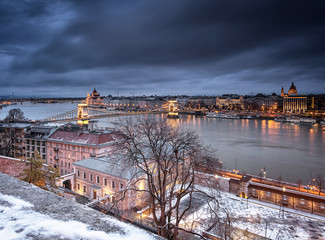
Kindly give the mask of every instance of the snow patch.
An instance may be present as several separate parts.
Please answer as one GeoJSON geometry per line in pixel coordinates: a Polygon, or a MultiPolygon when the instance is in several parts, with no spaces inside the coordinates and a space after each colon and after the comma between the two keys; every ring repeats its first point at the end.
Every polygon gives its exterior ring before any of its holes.
{"type": "Polygon", "coordinates": [[[124,229],[125,234],[116,232],[112,233],[108,233],[101,231],[92,230],[90,226],[81,222],[75,221],[62,221],[54,219],[46,215],[37,212],[33,210],[34,206],[30,203],[9,195],[4,195],[0,193],[0,200],[9,203],[10,206],[0,206],[0,233],[1,239],[11,240],[12,239],[32,239],[33,236],[53,238],[76,239],[93,239],[97,240],[106,239],[121,239],[125,240],[130,239],[139,239],[150,240],[154,237],[142,230],[141,230],[124,223],[109,218],[105,219],[109,225],[114,224],[119,226],[124,229]]]}

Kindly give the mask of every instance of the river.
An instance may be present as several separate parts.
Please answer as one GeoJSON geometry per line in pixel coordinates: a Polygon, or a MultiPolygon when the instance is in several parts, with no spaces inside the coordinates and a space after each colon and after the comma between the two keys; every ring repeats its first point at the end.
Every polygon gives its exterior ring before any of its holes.
{"type": "MultiPolygon", "coordinates": [[[[237,164],[237,169],[252,174],[258,175],[262,167],[266,169],[266,176],[277,179],[280,175],[283,180],[295,182],[300,179],[305,183],[309,182],[319,174],[325,175],[325,127],[319,124],[307,125],[274,122],[273,120],[235,119],[213,119],[204,117],[186,116],[181,116],[181,119],[168,119],[175,124],[187,128],[196,130],[204,143],[211,146],[217,150],[218,157],[223,163],[225,168],[233,170],[237,164]]],[[[49,117],[75,109],[77,104],[68,102],[68,103],[42,104],[25,103],[6,107],[0,110],[0,119],[3,119],[11,108],[21,108],[27,118],[35,120],[49,117]]],[[[118,119],[114,118],[99,119],[98,127],[110,127],[112,122],[118,119]]]]}

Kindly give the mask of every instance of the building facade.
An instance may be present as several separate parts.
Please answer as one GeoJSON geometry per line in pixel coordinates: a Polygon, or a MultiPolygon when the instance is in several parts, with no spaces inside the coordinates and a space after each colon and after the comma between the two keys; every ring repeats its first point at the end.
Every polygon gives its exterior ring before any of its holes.
{"type": "Polygon", "coordinates": [[[35,152],[37,151],[40,155],[43,160],[47,163],[47,141],[46,137],[55,129],[51,127],[42,127],[36,126],[38,127],[31,127],[26,129],[26,132],[24,140],[24,157],[27,159],[36,157],[35,156],[35,152]]]}
{"type": "Polygon", "coordinates": [[[79,128],[75,128],[73,129],[58,129],[47,138],[47,162],[55,167],[59,167],[60,171],[59,170],[60,175],[68,174],[73,172],[73,163],[78,161],[92,157],[104,156],[110,153],[113,148],[114,144],[118,143],[122,138],[121,134],[117,132],[113,131],[95,131],[91,132],[83,131],[79,128]]]}
{"type": "Polygon", "coordinates": [[[141,205],[143,199],[140,198],[140,194],[133,190],[124,191],[134,183],[134,187],[139,188],[144,187],[144,182],[138,181],[141,176],[137,174],[138,170],[134,167],[130,167],[128,164],[119,162],[115,159],[108,156],[97,158],[90,158],[77,162],[73,163],[75,175],[75,192],[94,200],[99,199],[106,205],[112,204],[121,210],[126,210],[141,205]]]}
{"type": "Polygon", "coordinates": [[[25,129],[32,124],[18,123],[4,123],[0,125],[0,155],[2,155],[15,158],[23,159],[24,157],[24,143],[25,129]]]}
{"type": "Polygon", "coordinates": [[[276,186],[255,182],[253,182],[251,177],[243,175],[242,179],[235,179],[231,178],[229,181],[229,192],[241,197],[246,198],[250,198],[259,200],[259,201],[271,203],[279,206],[283,208],[285,207],[294,209],[302,211],[325,216],[325,197],[305,192],[298,191],[290,189],[286,189],[285,187],[276,186]]]}
{"type": "Polygon", "coordinates": [[[295,97],[288,96],[284,96],[283,99],[283,112],[288,113],[305,113],[307,110],[307,97],[303,96],[293,96],[295,97]]]}

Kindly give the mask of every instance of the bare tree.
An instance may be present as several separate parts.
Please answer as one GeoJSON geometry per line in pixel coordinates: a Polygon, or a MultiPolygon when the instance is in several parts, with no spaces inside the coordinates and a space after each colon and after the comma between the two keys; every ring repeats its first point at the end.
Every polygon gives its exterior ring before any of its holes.
{"type": "Polygon", "coordinates": [[[22,146],[22,140],[24,133],[24,129],[19,127],[11,126],[11,124],[7,124],[0,126],[0,155],[2,155],[12,157],[21,157],[23,153],[22,146]]]}
{"type": "Polygon", "coordinates": [[[136,166],[144,177],[140,177],[129,186],[127,190],[137,191],[142,193],[143,200],[149,200],[154,223],[160,236],[170,239],[176,239],[180,230],[188,232],[189,230],[181,228],[182,222],[191,211],[195,194],[201,194],[206,196],[207,201],[214,198],[197,188],[195,184],[203,183],[207,180],[202,176],[196,170],[200,164],[208,164],[212,158],[212,153],[211,149],[203,147],[199,140],[198,135],[192,131],[178,128],[173,126],[163,119],[156,119],[152,117],[139,118],[136,122],[128,119],[118,124],[119,130],[126,136],[126,140],[119,147],[118,151],[124,150],[124,158],[129,160],[131,164],[136,166]],[[137,188],[136,186],[139,181],[146,181],[146,188],[137,188]]]}
{"type": "Polygon", "coordinates": [[[4,122],[9,123],[25,121],[28,119],[24,117],[24,112],[19,108],[14,108],[9,110],[8,114],[4,120],[4,122]]]}

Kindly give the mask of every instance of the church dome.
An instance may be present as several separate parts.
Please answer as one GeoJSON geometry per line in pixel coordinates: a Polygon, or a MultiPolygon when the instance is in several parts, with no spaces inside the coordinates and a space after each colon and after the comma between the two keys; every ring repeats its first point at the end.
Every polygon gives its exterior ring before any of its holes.
{"type": "Polygon", "coordinates": [[[292,82],[292,84],[288,92],[289,97],[291,95],[297,95],[297,90],[295,84],[294,86],[294,82],[292,82]]]}

